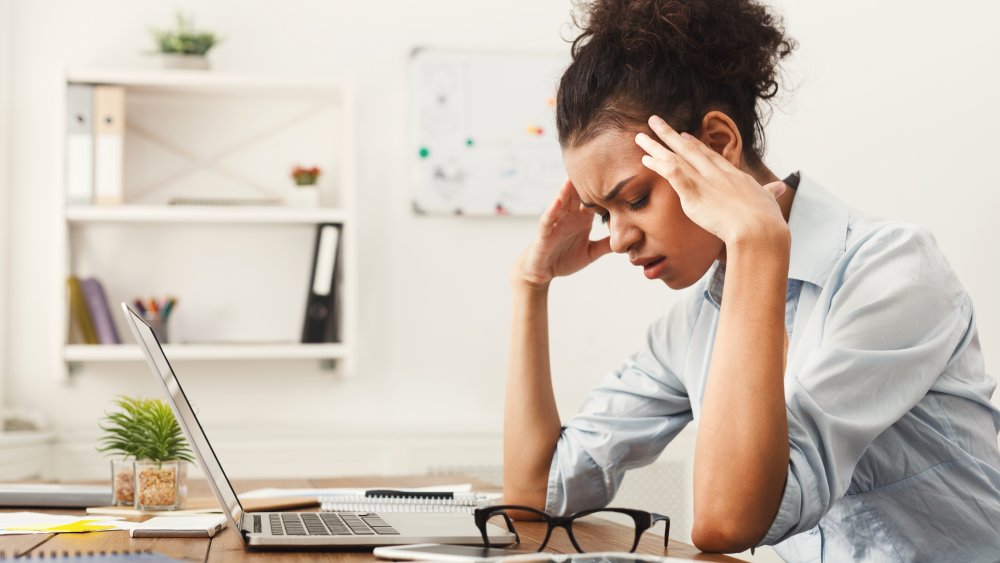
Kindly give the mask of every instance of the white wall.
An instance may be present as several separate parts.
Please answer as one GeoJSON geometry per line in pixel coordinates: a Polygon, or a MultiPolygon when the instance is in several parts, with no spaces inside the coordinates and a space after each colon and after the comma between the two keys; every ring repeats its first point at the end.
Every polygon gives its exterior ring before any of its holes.
{"type": "MultiPolygon", "coordinates": [[[[392,436],[443,432],[495,437],[500,433],[509,318],[508,269],[536,231],[534,221],[415,217],[409,212],[406,61],[413,46],[426,45],[490,49],[567,49],[569,1],[511,0],[502,4],[456,0],[379,3],[309,0],[274,3],[221,0],[150,4],[119,0],[16,0],[11,40],[17,56],[12,75],[10,228],[8,401],[44,410],[81,464],[100,459],[89,450],[97,419],[113,394],[157,393],[144,365],[92,366],[66,384],[56,381],[51,370],[50,283],[54,274],[47,253],[57,245],[48,228],[54,220],[58,162],[61,72],[65,66],[139,66],[153,64],[142,54],[152,46],[146,28],[170,22],[176,6],[196,14],[197,22],[227,36],[211,59],[218,70],[319,75],[353,74],[358,88],[361,317],[361,377],[337,381],[311,365],[271,363],[226,366],[185,364],[181,371],[209,429],[221,432],[221,453],[258,449],[246,430],[258,429],[271,443],[299,428],[323,444],[357,435],[392,436]]],[[[769,162],[779,175],[800,167],[850,202],[877,214],[918,222],[932,228],[977,305],[983,345],[989,368],[1000,354],[996,259],[986,253],[1000,238],[1000,189],[991,167],[1000,120],[993,69],[1000,42],[989,23],[1000,17],[1000,4],[964,1],[948,15],[905,1],[871,3],[858,0],[830,5],[784,2],[790,31],[803,43],[789,73],[798,85],[796,94],[769,126],[769,162]]],[[[638,344],[647,323],[666,311],[677,296],[645,280],[620,257],[608,257],[580,276],[555,282],[551,302],[553,367],[562,415],[572,414],[589,388],[638,344]]],[[[267,472],[239,453],[233,453],[235,475],[267,472]]],[[[309,459],[307,444],[297,454],[309,459]]]]}
{"type": "Polygon", "coordinates": [[[9,161],[10,139],[10,94],[13,58],[11,49],[12,11],[13,6],[10,0],[0,0],[0,410],[5,406],[6,390],[6,382],[5,375],[7,371],[8,357],[6,352],[8,329],[7,302],[8,276],[8,230],[10,226],[8,216],[8,194],[10,190],[10,166],[9,161]]]}

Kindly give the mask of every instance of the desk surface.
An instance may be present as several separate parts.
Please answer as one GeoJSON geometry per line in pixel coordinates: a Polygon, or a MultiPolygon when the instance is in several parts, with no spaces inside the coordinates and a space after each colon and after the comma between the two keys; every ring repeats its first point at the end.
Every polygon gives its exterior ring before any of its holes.
{"type": "MultiPolygon", "coordinates": [[[[147,550],[189,561],[220,562],[227,561],[376,561],[370,551],[354,552],[246,552],[238,533],[230,526],[213,538],[130,538],[126,531],[99,532],[80,534],[33,534],[0,536],[0,558],[39,554],[137,550],[147,550]]],[[[422,486],[436,483],[455,482],[455,478],[405,477],[375,477],[367,478],[325,479],[237,480],[234,485],[238,492],[265,487],[305,488],[422,486]]],[[[661,537],[646,533],[637,550],[643,553],[665,555],[691,560],[714,561],[740,561],[726,556],[701,553],[690,545],[672,540],[665,553],[661,537]]],[[[522,537],[521,548],[537,546],[545,534],[545,524],[528,522],[517,525],[522,537]]],[[[610,521],[607,525],[608,550],[628,550],[632,535],[610,521]]],[[[555,531],[545,551],[576,553],[563,532],[555,531]]],[[[206,482],[192,480],[189,487],[191,496],[211,496],[206,482]]],[[[64,514],[84,514],[84,511],[67,509],[4,509],[3,512],[28,510],[64,514]]]]}

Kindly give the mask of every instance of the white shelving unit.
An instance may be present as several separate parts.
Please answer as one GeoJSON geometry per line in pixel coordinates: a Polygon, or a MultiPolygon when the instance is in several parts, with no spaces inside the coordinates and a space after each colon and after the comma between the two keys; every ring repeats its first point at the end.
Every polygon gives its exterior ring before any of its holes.
{"type": "Polygon", "coordinates": [[[289,361],[317,360],[345,375],[352,373],[357,319],[354,206],[355,192],[354,119],[350,81],[198,71],[73,69],[66,72],[62,90],[71,84],[107,84],[125,87],[127,128],[124,138],[124,205],[69,205],[65,198],[65,170],[60,185],[56,226],[60,243],[55,253],[58,263],[56,326],[63,327],[54,343],[60,377],[65,378],[92,363],[141,361],[142,357],[125,325],[117,302],[170,293],[178,298],[165,350],[171,361],[230,362],[266,360],[289,361]],[[340,342],[303,345],[300,341],[317,224],[340,223],[340,342]],[[104,285],[123,345],[70,343],[70,318],[65,281],[69,275],[97,277],[104,285]],[[264,198],[277,201],[295,189],[289,174],[293,165],[320,166],[320,207],[170,205],[173,198],[264,198]]]}
{"type": "Polygon", "coordinates": [[[231,223],[262,224],[303,224],[344,223],[349,219],[343,209],[302,208],[298,209],[283,207],[215,207],[140,205],[130,205],[116,206],[87,205],[66,207],[66,220],[72,224],[103,223],[231,223]]]}
{"type": "MultiPolygon", "coordinates": [[[[280,360],[284,359],[317,360],[346,359],[345,346],[336,342],[328,344],[168,344],[164,346],[165,352],[171,360],[200,360],[204,361],[225,360],[280,360]]],[[[68,362],[117,362],[142,360],[141,352],[137,346],[131,344],[109,345],[77,345],[67,345],[64,349],[64,359],[68,362]]]]}

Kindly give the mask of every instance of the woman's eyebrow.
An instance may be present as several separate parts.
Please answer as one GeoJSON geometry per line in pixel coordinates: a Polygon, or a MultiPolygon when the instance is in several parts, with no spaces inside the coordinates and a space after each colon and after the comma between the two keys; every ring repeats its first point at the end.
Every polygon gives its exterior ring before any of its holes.
{"type": "MultiPolygon", "coordinates": [[[[619,193],[630,181],[636,177],[636,174],[618,182],[606,195],[602,196],[603,202],[608,202],[614,199],[619,193]]],[[[596,206],[594,203],[581,202],[582,206],[586,208],[592,208],[596,206]]]]}

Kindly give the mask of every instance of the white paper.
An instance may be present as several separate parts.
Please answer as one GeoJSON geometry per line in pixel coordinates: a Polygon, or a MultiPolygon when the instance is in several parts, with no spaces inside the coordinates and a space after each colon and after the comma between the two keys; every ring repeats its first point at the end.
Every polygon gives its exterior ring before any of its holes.
{"type": "Polygon", "coordinates": [[[125,530],[133,528],[138,523],[125,521],[118,518],[110,517],[59,515],[31,512],[16,512],[14,513],[0,513],[0,535],[27,534],[47,534],[53,532],[41,531],[9,530],[6,528],[17,527],[45,525],[50,527],[66,525],[85,520],[94,525],[113,526],[115,530],[125,530]]]}

